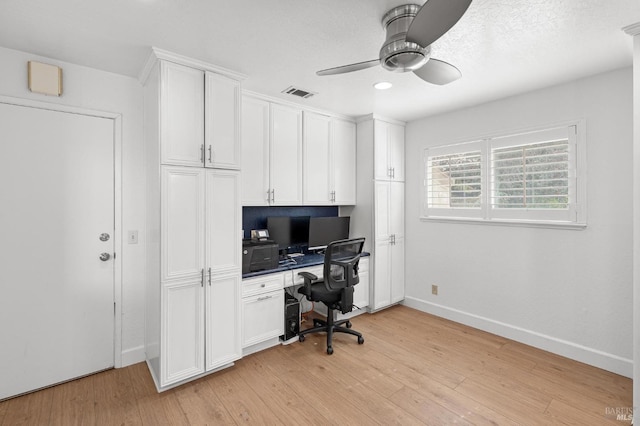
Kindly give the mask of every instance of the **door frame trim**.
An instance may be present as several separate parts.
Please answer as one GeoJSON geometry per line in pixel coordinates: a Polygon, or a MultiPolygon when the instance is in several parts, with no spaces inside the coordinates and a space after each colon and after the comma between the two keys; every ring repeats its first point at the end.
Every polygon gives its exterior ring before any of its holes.
{"type": "Polygon", "coordinates": [[[117,113],[97,110],[81,107],[76,107],[58,103],[46,102],[0,95],[0,103],[24,107],[29,107],[54,111],[109,119],[113,120],[114,150],[114,247],[116,255],[114,259],[114,280],[113,284],[115,308],[114,313],[114,366],[118,368],[122,367],[122,260],[123,246],[122,223],[122,113],[117,113]]]}

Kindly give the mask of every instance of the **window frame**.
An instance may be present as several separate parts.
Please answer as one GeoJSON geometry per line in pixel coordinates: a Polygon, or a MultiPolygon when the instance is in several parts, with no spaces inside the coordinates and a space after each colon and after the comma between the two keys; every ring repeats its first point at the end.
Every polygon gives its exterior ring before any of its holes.
{"type": "Polygon", "coordinates": [[[503,132],[468,141],[424,148],[421,167],[422,173],[420,221],[432,221],[479,223],[494,225],[508,225],[575,229],[584,229],[586,225],[586,153],[585,120],[574,120],[573,121],[509,132],[503,132]],[[558,137],[558,134],[568,138],[569,194],[568,209],[514,208],[497,208],[492,205],[492,197],[495,190],[492,179],[493,151],[497,149],[541,143],[548,137],[558,137]],[[446,155],[461,154],[471,151],[481,151],[481,200],[479,208],[453,208],[429,207],[429,158],[446,155]]]}

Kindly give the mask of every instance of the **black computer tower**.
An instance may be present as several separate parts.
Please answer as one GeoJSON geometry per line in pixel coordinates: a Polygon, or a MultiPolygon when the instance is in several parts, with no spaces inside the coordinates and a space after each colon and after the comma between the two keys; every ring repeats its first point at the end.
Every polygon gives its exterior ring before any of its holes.
{"type": "Polygon", "coordinates": [[[300,302],[295,298],[285,291],[284,329],[285,333],[282,337],[284,341],[288,340],[298,335],[300,328],[300,302]]]}

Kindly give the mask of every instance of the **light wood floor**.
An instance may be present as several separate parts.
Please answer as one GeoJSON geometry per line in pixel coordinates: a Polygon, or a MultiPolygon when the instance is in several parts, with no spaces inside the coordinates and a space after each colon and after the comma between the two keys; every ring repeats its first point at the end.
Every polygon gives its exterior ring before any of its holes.
{"type": "Polygon", "coordinates": [[[361,315],[353,320],[353,328],[364,333],[365,345],[358,345],[354,336],[338,335],[334,340],[334,355],[326,356],[324,334],[308,336],[306,342],[277,347],[243,358],[233,367],[160,394],[156,392],[145,363],[101,373],[0,403],[0,425],[118,425],[123,424],[174,425],[263,424],[372,425],[453,424],[532,425],[561,424],[585,425],[624,424],[630,422],[616,421],[615,411],[623,412],[632,405],[632,384],[630,379],[398,305],[373,315],[361,315]]]}

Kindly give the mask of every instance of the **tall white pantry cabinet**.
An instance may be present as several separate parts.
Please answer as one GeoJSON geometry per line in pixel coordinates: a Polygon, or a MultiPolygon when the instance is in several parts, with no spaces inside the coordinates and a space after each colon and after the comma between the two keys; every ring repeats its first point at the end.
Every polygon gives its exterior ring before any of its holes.
{"type": "Polygon", "coordinates": [[[360,119],[357,125],[357,182],[358,204],[348,212],[351,216],[351,231],[353,235],[366,236],[365,249],[371,253],[370,278],[370,310],[375,311],[390,306],[403,300],[405,284],[404,269],[405,254],[404,211],[404,151],[404,123],[399,122],[370,115],[360,119]]]}
{"type": "Polygon", "coordinates": [[[241,244],[240,131],[241,75],[153,48],[152,54],[141,76],[144,87],[144,112],[146,179],[147,294],[145,347],[147,362],[159,391],[230,365],[241,356],[241,244]]]}

